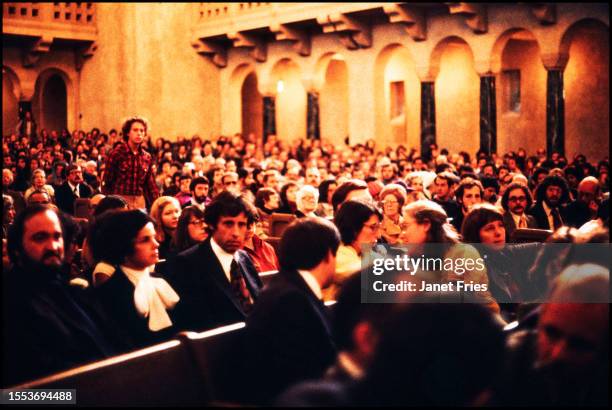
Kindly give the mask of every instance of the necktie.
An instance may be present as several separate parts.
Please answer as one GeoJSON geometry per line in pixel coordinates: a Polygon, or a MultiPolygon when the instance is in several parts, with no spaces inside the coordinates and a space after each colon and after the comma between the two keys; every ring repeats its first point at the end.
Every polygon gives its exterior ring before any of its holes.
{"type": "Polygon", "coordinates": [[[78,197],[79,197],[78,189],[78,185],[74,187],[73,192],[77,198],[78,197]]]}
{"type": "Polygon", "coordinates": [[[519,228],[527,228],[526,218],[524,215],[520,217],[519,226],[519,228]]]}
{"type": "Polygon", "coordinates": [[[233,259],[230,268],[230,284],[233,292],[236,297],[240,303],[244,313],[250,313],[253,303],[250,296],[249,291],[246,285],[244,278],[241,273],[238,265],[236,261],[233,259]]]}
{"type": "Polygon", "coordinates": [[[556,230],[562,226],[563,224],[558,208],[552,208],[551,210],[551,214],[553,218],[554,230],[556,230]]]}

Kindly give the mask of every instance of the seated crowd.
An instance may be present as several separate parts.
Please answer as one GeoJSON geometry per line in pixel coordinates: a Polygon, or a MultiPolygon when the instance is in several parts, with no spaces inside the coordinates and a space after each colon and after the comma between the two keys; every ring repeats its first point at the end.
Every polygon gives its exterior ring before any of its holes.
{"type": "MultiPolygon", "coordinates": [[[[595,253],[572,259],[529,242],[529,233],[554,243],[609,243],[609,160],[592,165],[583,154],[570,161],[558,154],[540,150],[532,157],[523,149],[502,155],[451,153],[432,144],[422,156],[404,146],[378,149],[374,140],[342,148],[321,140],[299,140],[289,144],[270,134],[261,146],[250,136],[164,140],[145,137],[140,146],[150,153],[152,181],[144,196],[144,207],[134,205],[134,198],[108,192],[108,175],[122,172],[109,158],[124,145],[125,132],[41,131],[40,135],[3,137],[3,310],[4,330],[2,388],[172,339],[181,331],[201,331],[245,321],[249,341],[240,354],[249,358],[232,388],[241,392],[239,404],[320,405],[606,405],[609,401],[609,262],[595,253]],[[489,286],[476,303],[457,303],[438,293],[388,304],[361,303],[364,250],[386,244],[389,252],[401,252],[405,244],[416,254],[442,253],[449,258],[477,257],[482,246],[487,250],[486,270],[466,272],[464,279],[489,286]],[[568,297],[589,294],[594,303],[566,303],[568,297]]],[[[449,281],[458,280],[446,271],[449,281]]]]}

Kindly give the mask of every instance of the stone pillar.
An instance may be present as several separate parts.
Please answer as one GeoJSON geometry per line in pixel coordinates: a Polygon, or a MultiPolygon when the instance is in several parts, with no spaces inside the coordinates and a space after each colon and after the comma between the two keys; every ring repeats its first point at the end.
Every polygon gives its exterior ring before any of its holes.
{"type": "Polygon", "coordinates": [[[496,125],[496,102],[495,77],[489,74],[489,75],[480,75],[480,150],[485,152],[489,155],[497,150],[496,125]]]}
{"type": "Polygon", "coordinates": [[[436,143],[436,129],[435,106],[435,96],[434,81],[422,81],[421,84],[421,149],[421,155],[425,161],[429,160],[431,155],[430,148],[430,144],[436,143]]]}
{"type": "MultiPolygon", "coordinates": [[[[371,60],[371,56],[369,53],[352,52],[349,59],[346,60],[347,66],[351,68],[348,71],[348,129],[350,146],[359,143],[364,143],[369,139],[377,139],[375,128],[375,118],[376,114],[374,98],[374,65],[371,60]]],[[[377,146],[382,149],[385,143],[380,144],[378,139],[377,146]]]]}
{"type": "Polygon", "coordinates": [[[268,135],[272,134],[276,134],[275,108],[275,96],[263,96],[263,136],[264,144],[267,140],[268,135]]]}
{"type": "Polygon", "coordinates": [[[546,109],[547,125],[546,129],[547,135],[547,154],[549,158],[553,152],[557,152],[563,156],[565,152],[564,127],[564,100],[563,73],[562,69],[555,68],[553,69],[547,69],[547,90],[546,109]]]}
{"type": "Polygon", "coordinates": [[[319,93],[315,91],[309,91],[307,94],[307,138],[312,139],[320,139],[320,128],[319,105],[319,93]]]}

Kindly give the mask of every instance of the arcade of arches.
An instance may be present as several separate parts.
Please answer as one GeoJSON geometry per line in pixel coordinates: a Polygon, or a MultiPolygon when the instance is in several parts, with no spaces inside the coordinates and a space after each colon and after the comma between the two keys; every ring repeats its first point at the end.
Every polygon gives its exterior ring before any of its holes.
{"type": "Polygon", "coordinates": [[[152,119],[152,137],[174,138],[196,134],[206,138],[220,134],[251,133],[261,140],[265,132],[273,132],[286,141],[309,136],[325,138],[337,144],[362,142],[373,137],[382,145],[404,144],[419,149],[425,134],[432,134],[439,146],[454,151],[476,152],[485,142],[501,153],[523,147],[529,152],[548,146],[552,126],[561,130],[561,143],[568,158],[579,151],[596,161],[609,149],[609,18],[608,5],[557,3],[555,24],[542,24],[524,4],[489,5],[487,10],[488,26],[485,33],[475,33],[460,15],[439,12],[428,15],[426,39],[416,42],[402,25],[372,19],[370,46],[348,49],[336,33],[311,32],[309,55],[297,54],[291,41],[271,41],[266,44],[266,58],[254,59],[251,47],[229,47],[224,68],[195,53],[183,32],[191,23],[192,4],[97,4],[98,50],[78,70],[68,49],[58,42],[34,65],[23,67],[19,42],[3,45],[3,134],[14,132],[19,104],[28,101],[40,129],[117,128],[124,117],[138,113],[152,119]],[[546,102],[556,91],[562,100],[560,123],[552,125],[546,102]],[[136,22],[157,18],[155,29],[148,31],[136,22]],[[562,81],[555,91],[550,79],[560,72],[562,81]],[[265,130],[266,114],[274,116],[273,129],[265,130]],[[273,102],[273,111],[266,113],[265,99],[273,102]],[[484,101],[495,105],[484,110],[484,101]]]}

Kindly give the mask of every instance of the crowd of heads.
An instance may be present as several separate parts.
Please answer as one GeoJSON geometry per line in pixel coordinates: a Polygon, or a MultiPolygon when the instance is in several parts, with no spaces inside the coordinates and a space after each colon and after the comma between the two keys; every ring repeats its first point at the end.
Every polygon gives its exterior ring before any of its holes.
{"type": "MultiPolygon", "coordinates": [[[[483,243],[499,251],[512,241],[509,229],[536,228],[554,231],[551,241],[574,226],[572,241],[590,235],[609,242],[609,163],[607,158],[593,164],[580,154],[570,160],[555,152],[549,156],[541,149],[530,157],[523,148],[503,155],[451,153],[432,144],[424,157],[403,146],[379,148],[374,140],[351,146],[337,146],[325,140],[304,139],[288,142],[269,135],[263,143],[250,135],[221,136],[212,140],[179,136],[174,141],[149,138],[147,121],[130,117],[120,131],[42,131],[34,136],[7,135],[3,139],[3,240],[9,259],[3,259],[4,266],[15,265],[52,276],[64,271],[87,241],[90,257],[81,257],[79,275],[100,261],[138,268],[151,266],[173,253],[180,253],[211,238],[227,253],[237,252],[254,234],[263,239],[272,236],[266,219],[276,214],[291,214],[297,218],[278,239],[278,261],[280,270],[314,270],[323,288],[335,283],[336,254],[341,246],[353,247],[359,255],[364,244],[483,243]],[[148,205],[150,212],[129,208],[122,196],[100,194],[107,154],[123,141],[136,141],[153,156],[155,179],[162,195],[148,205]],[[65,182],[91,186],[89,229],[85,231],[55,206],[55,192],[65,182]],[[537,206],[544,210],[538,221],[537,206]]],[[[507,400],[492,377],[507,372],[505,334],[486,308],[468,304],[422,303],[405,306],[382,320],[381,311],[358,304],[359,283],[353,278],[342,285],[334,329],[339,349],[354,352],[368,371],[355,395],[364,403],[473,405],[507,400]]],[[[537,371],[555,375],[558,390],[566,386],[557,374],[567,375],[572,382],[606,352],[609,309],[605,303],[592,306],[549,303],[541,306],[533,349],[537,371]]],[[[609,282],[609,273],[595,268],[581,274],[573,264],[547,278],[552,301],[565,292],[591,292],[609,282]]]]}

